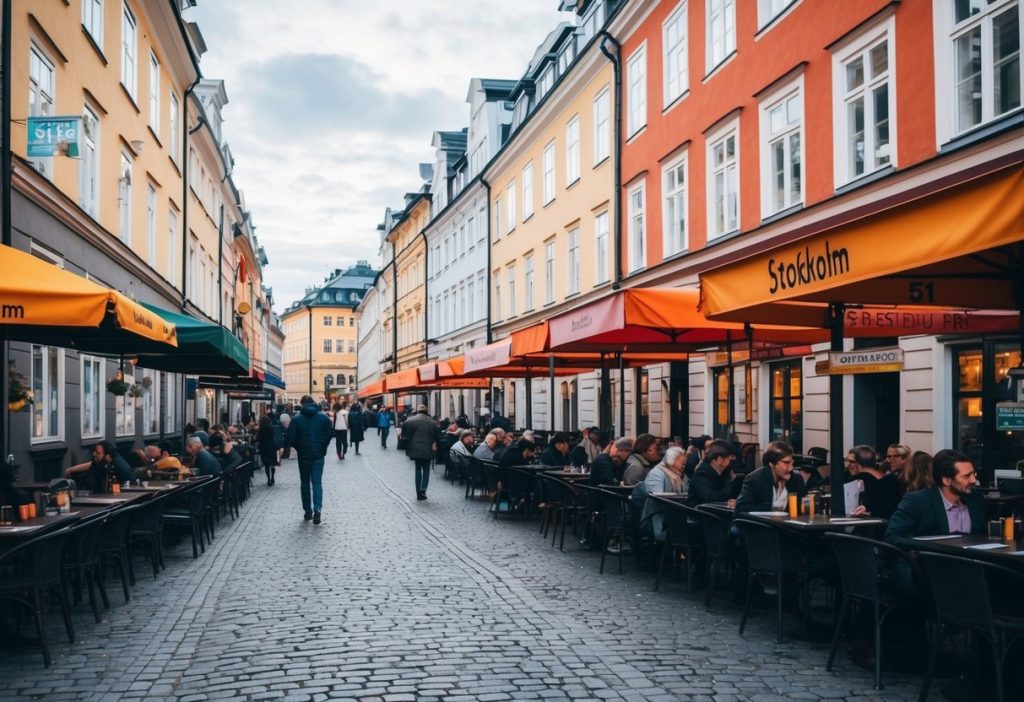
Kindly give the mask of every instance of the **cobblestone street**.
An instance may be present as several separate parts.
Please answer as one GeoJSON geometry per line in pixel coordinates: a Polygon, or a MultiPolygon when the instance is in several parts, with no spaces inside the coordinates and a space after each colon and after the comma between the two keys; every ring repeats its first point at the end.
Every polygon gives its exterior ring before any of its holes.
{"type": "Polygon", "coordinates": [[[55,666],[46,670],[37,649],[0,653],[0,699],[288,699],[479,700],[536,699],[717,700],[899,700],[916,698],[919,679],[886,674],[886,690],[874,692],[870,674],[839,654],[834,674],[825,672],[826,644],[775,643],[772,615],[756,611],[743,638],[737,634],[740,611],[724,597],[707,613],[699,594],[690,596],[674,581],[653,593],[653,574],[635,571],[598,573],[598,555],[571,545],[562,553],[538,536],[536,522],[493,521],[484,502],[468,501],[435,470],[427,502],[416,502],[411,464],[402,453],[373,446],[376,436],[369,436],[363,454],[340,462],[330,455],[325,473],[324,523],[318,527],[302,520],[295,460],[285,462],[272,489],[259,479],[237,522],[221,522],[212,548],[195,561],[185,543],[170,551],[166,570],[154,581],[139,560],[131,603],[123,604],[117,587],[110,587],[113,608],[95,625],[86,604],[75,609],[79,643],[69,648],[55,612],[48,615],[55,666]]]}

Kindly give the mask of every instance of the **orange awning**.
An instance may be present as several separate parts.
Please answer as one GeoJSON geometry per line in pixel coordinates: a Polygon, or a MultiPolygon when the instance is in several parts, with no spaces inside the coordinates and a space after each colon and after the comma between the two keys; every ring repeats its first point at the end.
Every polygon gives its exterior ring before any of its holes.
{"type": "Polygon", "coordinates": [[[820,232],[725,265],[701,275],[702,308],[710,319],[787,324],[807,313],[793,302],[829,303],[833,302],[878,305],[920,305],[997,310],[1019,310],[1024,301],[1014,296],[1014,280],[1019,286],[1024,264],[1024,167],[1019,163],[956,185],[851,223],[820,232]]]}
{"type": "Polygon", "coordinates": [[[397,392],[416,388],[419,383],[418,373],[416,368],[410,368],[391,373],[386,375],[384,379],[384,391],[388,393],[397,392]]]}
{"type": "Polygon", "coordinates": [[[165,351],[177,346],[175,326],[121,293],[104,287],[83,277],[67,271],[28,253],[6,246],[0,246],[0,325],[5,330],[7,339],[59,346],[108,355],[132,355],[140,353],[165,351]]]}
{"type": "Polygon", "coordinates": [[[359,389],[356,396],[360,399],[384,394],[384,381],[376,382],[359,389]]]}

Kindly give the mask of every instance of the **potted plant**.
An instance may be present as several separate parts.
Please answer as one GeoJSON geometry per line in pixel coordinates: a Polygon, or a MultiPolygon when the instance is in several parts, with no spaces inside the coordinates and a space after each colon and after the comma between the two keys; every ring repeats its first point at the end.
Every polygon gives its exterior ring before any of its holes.
{"type": "Polygon", "coordinates": [[[125,381],[123,371],[119,370],[114,377],[110,378],[106,385],[107,391],[116,396],[124,396],[129,390],[131,386],[128,382],[125,381]]]}
{"type": "Polygon", "coordinates": [[[8,396],[9,410],[12,412],[17,412],[22,410],[32,403],[32,394],[27,379],[16,371],[13,362],[8,369],[8,396]]]}
{"type": "Polygon", "coordinates": [[[144,383],[134,383],[129,386],[127,392],[128,395],[133,398],[141,398],[145,394],[147,387],[144,383]]]}

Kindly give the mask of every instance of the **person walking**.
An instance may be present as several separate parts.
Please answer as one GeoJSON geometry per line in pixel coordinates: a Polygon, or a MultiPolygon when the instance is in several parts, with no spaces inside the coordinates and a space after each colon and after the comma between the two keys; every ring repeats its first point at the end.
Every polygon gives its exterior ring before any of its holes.
{"type": "Polygon", "coordinates": [[[313,520],[314,524],[320,524],[323,498],[322,479],[324,464],[324,458],[333,435],[331,421],[320,409],[311,396],[307,395],[301,398],[301,409],[289,425],[287,436],[287,445],[294,447],[296,451],[300,477],[300,492],[305,520],[313,520]],[[312,502],[310,493],[312,487],[312,502]]]}
{"type": "Polygon", "coordinates": [[[359,445],[364,439],[364,432],[365,428],[364,419],[364,414],[360,405],[356,402],[351,408],[348,415],[349,440],[354,450],[356,455],[360,455],[359,449],[359,445]]]}
{"type": "Polygon", "coordinates": [[[349,413],[346,403],[341,403],[335,402],[333,406],[333,424],[336,447],[337,458],[344,461],[348,446],[349,422],[349,413]]]}
{"type": "Polygon", "coordinates": [[[381,439],[381,447],[385,449],[387,448],[386,444],[391,425],[391,421],[392,413],[385,404],[379,408],[377,415],[377,421],[378,433],[381,439]]]}
{"type": "MultiPolygon", "coordinates": [[[[291,404],[287,404],[283,409],[278,419],[284,433],[286,436],[293,417],[293,409],[291,404]]],[[[291,454],[291,446],[285,441],[282,451],[281,456],[282,459],[289,459],[291,454]]]]}
{"type": "Polygon", "coordinates": [[[405,421],[403,425],[403,433],[406,439],[406,448],[407,456],[415,462],[415,485],[418,500],[427,500],[426,493],[429,481],[432,461],[436,454],[437,430],[434,420],[429,416],[426,405],[419,405],[416,414],[405,421]]]}
{"type": "Polygon", "coordinates": [[[259,455],[267,477],[267,486],[274,486],[276,469],[278,462],[278,455],[280,428],[275,429],[270,415],[263,415],[260,419],[259,426],[255,437],[259,455]]]}

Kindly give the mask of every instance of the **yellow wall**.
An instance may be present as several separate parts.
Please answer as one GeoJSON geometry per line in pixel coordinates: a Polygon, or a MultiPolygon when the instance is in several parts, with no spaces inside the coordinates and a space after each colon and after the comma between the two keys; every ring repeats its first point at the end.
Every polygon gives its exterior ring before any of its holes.
{"type": "Polygon", "coordinates": [[[309,386],[309,328],[310,310],[302,306],[284,314],[281,318],[286,337],[284,347],[285,356],[284,369],[288,397],[296,400],[304,394],[310,394],[317,400],[324,399],[326,390],[325,376],[329,374],[335,378],[331,390],[332,396],[343,397],[349,393],[348,376],[356,376],[356,350],[359,313],[351,308],[339,306],[312,306],[312,365],[314,384],[311,392],[309,386]],[[331,342],[331,352],[325,351],[324,343],[328,338],[331,342]],[[336,352],[339,339],[343,344],[343,353],[336,352]],[[344,382],[338,380],[339,375],[345,375],[344,382]],[[325,318],[330,318],[330,325],[325,325],[325,318]],[[338,325],[339,318],[343,321],[343,326],[338,325]],[[349,343],[352,349],[349,353],[349,343]]]}
{"type": "Polygon", "coordinates": [[[398,278],[398,318],[399,330],[398,353],[398,368],[402,369],[415,366],[425,362],[425,344],[423,322],[425,311],[426,248],[424,238],[421,233],[430,220],[430,198],[421,198],[406,216],[388,235],[388,240],[394,243],[397,253],[396,265],[398,278]]]}
{"type": "MultiPolygon", "coordinates": [[[[612,70],[604,61],[593,77],[577,86],[559,86],[530,122],[505,148],[507,153],[485,175],[491,183],[492,273],[490,284],[494,288],[494,274],[500,276],[501,313],[492,289],[492,318],[497,329],[514,329],[548,316],[569,296],[569,231],[579,227],[579,294],[587,293],[596,286],[595,216],[602,212],[608,212],[607,271],[611,271],[613,228],[613,160],[610,156],[594,166],[594,98],[607,87],[609,91],[609,106],[614,104],[612,70]],[[580,124],[580,179],[567,184],[566,125],[578,114],[580,124]],[[543,199],[544,149],[553,139],[555,146],[555,198],[545,206],[543,199]],[[546,304],[546,244],[549,240],[555,243],[553,304],[546,304]],[[523,167],[533,161],[532,192],[533,214],[524,221],[523,167]],[[534,263],[532,312],[526,309],[525,258],[532,250],[534,263]],[[508,233],[507,186],[515,182],[516,218],[514,230],[508,233]],[[516,316],[510,317],[509,294],[509,264],[515,262],[516,316]],[[552,109],[562,93],[575,95],[566,105],[552,109]]],[[[614,144],[608,143],[608,155],[614,154],[614,144]]],[[[611,139],[613,113],[610,112],[609,130],[611,139]]]]}

